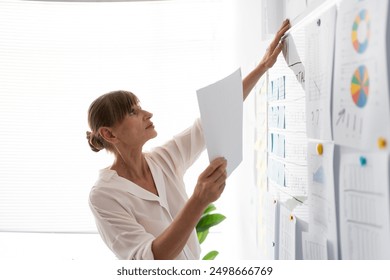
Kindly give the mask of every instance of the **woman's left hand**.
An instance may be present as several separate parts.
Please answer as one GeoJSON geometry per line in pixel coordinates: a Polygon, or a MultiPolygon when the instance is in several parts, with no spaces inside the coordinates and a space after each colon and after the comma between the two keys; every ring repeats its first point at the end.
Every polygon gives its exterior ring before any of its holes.
{"type": "Polygon", "coordinates": [[[280,41],[282,37],[285,33],[291,26],[289,21],[287,18],[282,24],[280,28],[268,48],[260,63],[265,69],[270,69],[275,63],[278,56],[282,50],[283,48],[283,42],[280,41]]]}

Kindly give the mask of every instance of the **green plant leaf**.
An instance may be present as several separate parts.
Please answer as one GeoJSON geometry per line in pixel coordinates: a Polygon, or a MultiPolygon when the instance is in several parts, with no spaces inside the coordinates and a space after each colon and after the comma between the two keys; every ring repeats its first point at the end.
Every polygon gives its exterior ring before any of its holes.
{"type": "Polygon", "coordinates": [[[218,251],[211,251],[203,257],[202,260],[214,260],[215,258],[219,253],[218,251]]]}
{"type": "Polygon", "coordinates": [[[204,230],[206,231],[197,232],[197,236],[200,244],[202,244],[208,235],[209,231],[210,230],[204,230]]]}
{"type": "Polygon", "coordinates": [[[205,215],[215,210],[216,210],[216,208],[214,204],[210,204],[204,211],[202,215],[205,215]]]}
{"type": "Polygon", "coordinates": [[[202,216],[198,223],[196,227],[196,231],[199,232],[201,232],[209,229],[209,228],[214,226],[218,224],[223,221],[226,217],[224,215],[220,214],[210,214],[202,216]]]}

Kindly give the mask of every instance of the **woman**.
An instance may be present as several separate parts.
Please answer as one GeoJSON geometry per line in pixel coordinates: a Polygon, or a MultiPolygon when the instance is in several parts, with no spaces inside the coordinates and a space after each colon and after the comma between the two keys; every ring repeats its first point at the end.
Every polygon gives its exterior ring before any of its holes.
{"type": "MultiPolygon", "coordinates": [[[[95,152],[105,149],[113,153],[115,157],[113,164],[109,167],[100,171],[99,177],[90,193],[90,207],[94,216],[101,237],[119,259],[199,259],[200,249],[195,230],[196,225],[206,207],[219,198],[225,187],[227,161],[222,158],[215,159],[200,175],[192,195],[188,198],[184,188],[183,175],[205,148],[200,120],[196,120],[193,126],[175,136],[172,140],[148,153],[143,152],[143,144],[158,135],[151,120],[153,115],[140,107],[138,99],[133,93],[125,91],[114,91],[101,96],[94,101],[89,108],[88,120],[91,131],[86,133],[90,147],[95,152]]],[[[282,49],[281,38],[291,25],[287,19],[283,23],[259,65],[243,80],[243,95],[244,100],[260,78],[275,62],[282,49]]]]}

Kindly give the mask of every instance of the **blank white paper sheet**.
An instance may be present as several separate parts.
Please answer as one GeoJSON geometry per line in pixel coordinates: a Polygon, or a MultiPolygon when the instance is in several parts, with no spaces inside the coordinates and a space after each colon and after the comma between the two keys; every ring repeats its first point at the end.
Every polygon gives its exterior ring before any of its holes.
{"type": "Polygon", "coordinates": [[[221,157],[225,157],[227,161],[227,174],[230,175],[241,162],[243,157],[242,152],[243,93],[241,71],[241,69],[237,69],[234,73],[215,83],[197,90],[197,95],[204,134],[209,158],[210,162],[216,158],[221,157]]]}

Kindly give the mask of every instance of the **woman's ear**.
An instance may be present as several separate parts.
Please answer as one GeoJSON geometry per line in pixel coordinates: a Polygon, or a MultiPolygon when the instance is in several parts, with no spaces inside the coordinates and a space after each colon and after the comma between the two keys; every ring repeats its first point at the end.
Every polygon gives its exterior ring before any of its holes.
{"type": "Polygon", "coordinates": [[[109,143],[114,144],[118,141],[118,140],[114,134],[113,134],[111,129],[107,127],[100,127],[98,130],[99,133],[103,139],[109,143]]]}

